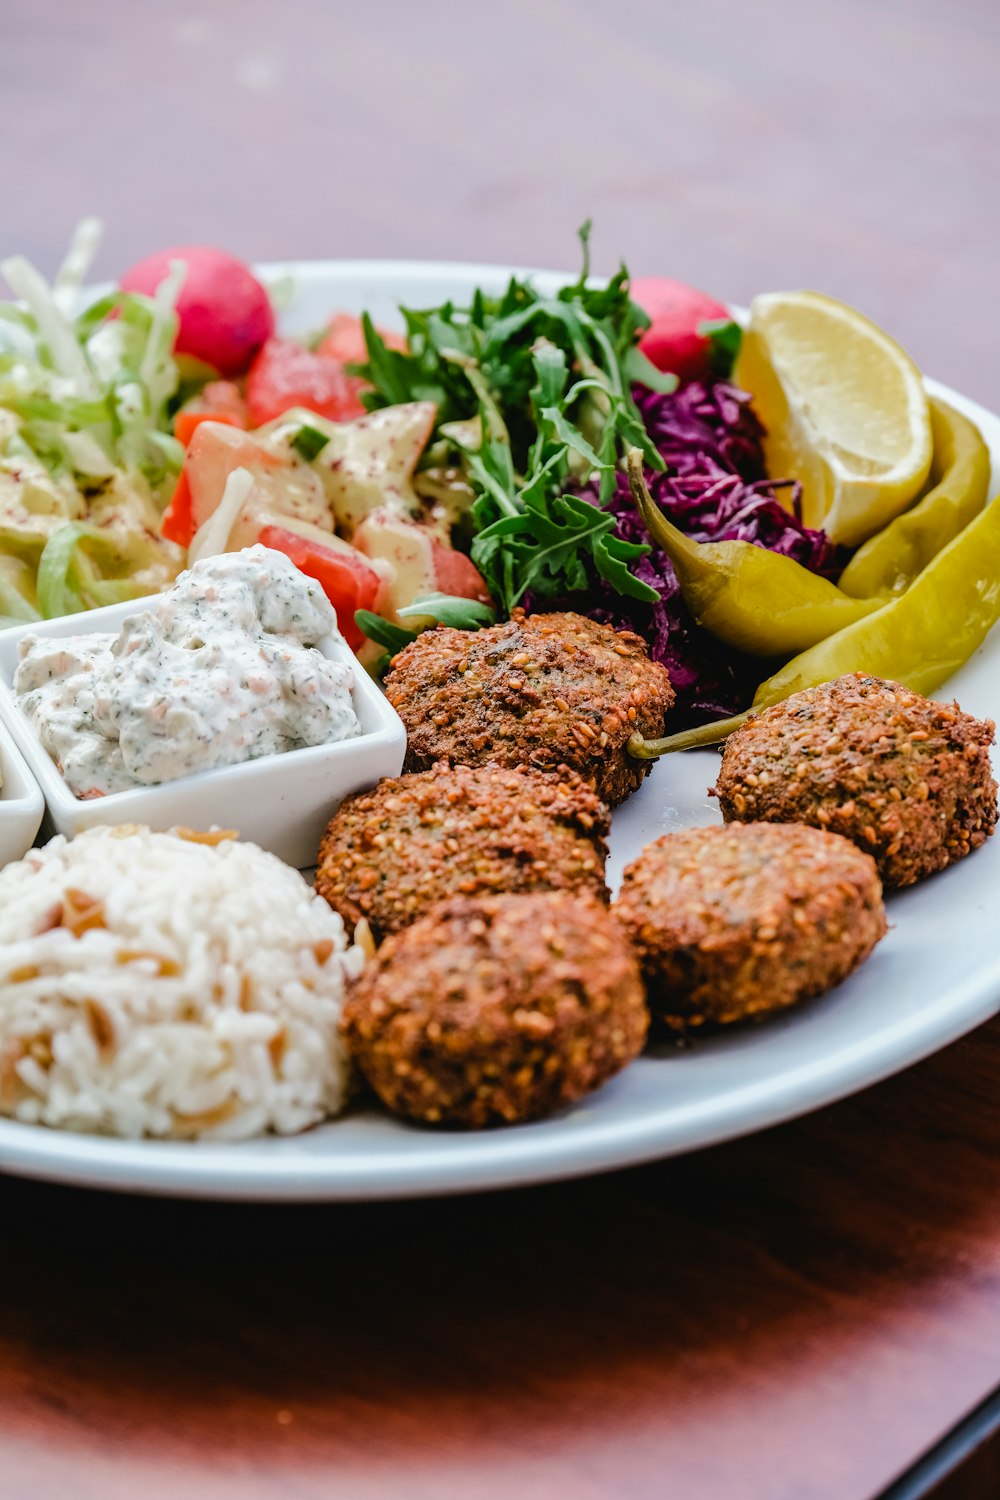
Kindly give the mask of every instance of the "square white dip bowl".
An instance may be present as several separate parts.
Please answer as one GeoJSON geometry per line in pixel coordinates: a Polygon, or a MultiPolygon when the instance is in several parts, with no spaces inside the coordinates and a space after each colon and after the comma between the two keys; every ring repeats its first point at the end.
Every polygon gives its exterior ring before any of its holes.
{"type": "Polygon", "coordinates": [[[41,790],[18,749],[11,733],[4,724],[0,723],[0,770],[2,774],[2,786],[0,790],[0,867],[21,857],[32,845],[41,823],[44,810],[44,802],[41,790]]]}
{"type": "Polygon", "coordinates": [[[174,826],[206,829],[213,825],[230,828],[298,868],[315,864],[320,840],[335,809],[348,794],[373,786],[380,777],[399,774],[405,750],[405,731],[400,718],[342,640],[327,636],[317,647],[324,656],[350,666],[353,674],[353,706],[363,731],[356,738],[274,754],[240,764],[188,775],[174,781],[83,800],[74,796],[39,739],[33,725],[18,706],[11,688],[25,635],[53,638],[101,632],[116,635],[125,620],[155,605],[155,596],[0,632],[0,716],[41,789],[53,830],[71,836],[98,824],[139,823],[163,832],[174,826]]]}

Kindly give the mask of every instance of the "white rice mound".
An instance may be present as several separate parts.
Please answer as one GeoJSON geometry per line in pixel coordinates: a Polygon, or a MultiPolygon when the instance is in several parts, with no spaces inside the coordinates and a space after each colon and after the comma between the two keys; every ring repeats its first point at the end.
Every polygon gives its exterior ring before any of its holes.
{"type": "Polygon", "coordinates": [[[130,1137],[236,1140],[271,1130],[285,1135],[303,1130],[342,1108],[350,1087],[350,1066],[338,1033],[345,979],[361,971],[363,953],[347,944],[342,921],[296,872],[253,844],[227,840],[212,846],[175,835],[124,827],[93,829],[70,841],[61,836],[0,871],[0,1112],[29,1123],[130,1137]]]}

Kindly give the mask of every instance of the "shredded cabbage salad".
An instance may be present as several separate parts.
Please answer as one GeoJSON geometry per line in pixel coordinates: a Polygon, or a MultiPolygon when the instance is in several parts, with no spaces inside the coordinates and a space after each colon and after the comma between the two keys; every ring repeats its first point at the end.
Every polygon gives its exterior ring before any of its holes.
{"type": "Polygon", "coordinates": [[[181,376],[172,352],[177,330],[176,302],[185,268],[178,262],[152,297],[114,291],[79,312],[74,311],[100,238],[100,224],[91,218],[81,224],[51,286],[28,260],[16,255],[0,262],[0,269],[17,301],[0,302],[0,625],[52,617],[154,592],[168,585],[183,563],[183,553],[159,536],[159,518],[183,461],[183,449],[169,431],[168,404],[178,390],[181,376]]]}

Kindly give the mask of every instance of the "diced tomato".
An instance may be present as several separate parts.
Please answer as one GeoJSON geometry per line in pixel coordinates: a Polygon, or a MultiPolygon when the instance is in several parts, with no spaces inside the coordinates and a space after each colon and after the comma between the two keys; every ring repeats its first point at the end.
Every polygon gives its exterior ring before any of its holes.
{"type": "Polygon", "coordinates": [[[294,407],[304,407],[334,421],[349,421],[365,412],[357,391],[358,381],[346,375],[340,363],[324,355],[310,351],[293,339],[271,337],[258,353],[248,375],[246,395],[251,425],[258,428],[294,407]]]}
{"type": "Polygon", "coordinates": [[[432,554],[435,582],[438,590],[445,594],[491,604],[492,600],[485,581],[469,557],[462,553],[435,541],[432,545],[432,554]]]}
{"type": "Polygon", "coordinates": [[[210,380],[177,414],[174,418],[174,431],[177,435],[177,421],[188,413],[195,413],[199,416],[212,417],[219,423],[231,418],[233,428],[247,428],[246,405],[240,388],[233,380],[210,380]]]}
{"type": "MultiPolygon", "coordinates": [[[[332,317],[322,340],[317,347],[316,352],[345,364],[352,363],[363,363],[367,361],[367,353],[361,317],[340,311],[332,317]]],[[[405,335],[386,330],[380,327],[378,331],[389,348],[405,352],[408,347],[405,335]]]]}
{"type": "Polygon", "coordinates": [[[211,381],[177,413],[174,419],[174,434],[186,447],[195,428],[201,421],[212,420],[246,429],[248,424],[246,404],[238,386],[233,381],[211,381]]]}
{"type": "Polygon", "coordinates": [[[244,425],[234,413],[222,411],[200,410],[193,408],[186,408],[177,412],[174,419],[174,435],[186,447],[190,442],[196,428],[203,422],[210,421],[243,429],[244,425]]]}
{"type": "Polygon", "coordinates": [[[228,413],[236,417],[240,426],[247,426],[247,408],[239,385],[232,381],[221,380],[208,382],[199,393],[195,401],[189,404],[194,405],[201,410],[228,413]]]}
{"type": "Polygon", "coordinates": [[[284,460],[249,434],[224,422],[206,417],[194,427],[188,446],[183,468],[171,501],[161,520],[161,534],[168,539],[186,547],[217,506],[225,489],[226,481],[235,468],[245,467],[257,474],[291,467],[291,460],[284,460]]]}
{"type": "MultiPolygon", "coordinates": [[[[368,358],[361,317],[343,312],[333,315],[322,341],[317,345],[316,353],[336,361],[342,365],[365,363],[368,358]]],[[[389,348],[405,352],[407,345],[405,336],[379,327],[378,331],[389,348]]],[[[362,410],[361,393],[371,387],[360,377],[345,372],[344,378],[362,410]]]]}
{"type": "Polygon", "coordinates": [[[188,451],[185,464],[189,477],[192,499],[192,517],[197,530],[214,511],[222,498],[229,475],[237,468],[245,468],[255,475],[276,474],[292,468],[292,460],[268,448],[252,434],[216,422],[205,422],[197,428],[188,451]]]}
{"type": "Polygon", "coordinates": [[[180,474],[171,500],[161,519],[160,531],[164,538],[183,547],[189,546],[195,532],[192,516],[192,496],[186,466],[180,474]]]}
{"type": "Polygon", "coordinates": [[[348,644],[356,650],[365,639],[353,620],[356,609],[373,609],[382,581],[380,576],[356,550],[322,545],[284,527],[269,525],[261,529],[259,540],[262,544],[285,554],[303,573],[319,582],[336,611],[340,630],[348,644]]]}

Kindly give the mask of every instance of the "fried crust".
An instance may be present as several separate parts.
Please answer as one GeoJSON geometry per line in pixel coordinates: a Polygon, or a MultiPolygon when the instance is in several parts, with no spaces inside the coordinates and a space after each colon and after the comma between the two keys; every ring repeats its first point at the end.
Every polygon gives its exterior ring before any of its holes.
{"type": "Polygon", "coordinates": [[[607,901],[604,873],[610,819],[608,810],[587,784],[569,768],[542,772],[528,767],[454,766],[442,762],[423,772],[382,780],[374,789],[346,798],[330,822],[319,851],[315,888],[342,917],[350,930],[366,917],[376,941],[421,917],[433,903],[450,896],[553,889],[586,890],[607,901]]]}
{"type": "Polygon", "coordinates": [[[541,1118],[596,1089],[640,1053],[649,1019],[635,955],[608,910],[590,895],[559,892],[454,899],[439,905],[408,929],[388,939],[347,996],[342,1027],[347,1046],[378,1097],[393,1112],[425,1124],[477,1128],[541,1118]]]}
{"type": "Polygon", "coordinates": [[[881,888],[873,860],[844,838],[804,826],[758,823],[706,827],[667,834],[651,844],[624,870],[622,890],[612,909],[634,944],[646,982],[651,1011],[674,1029],[758,1018],[822,993],[845,979],[868,955],[887,930],[881,888]]]}
{"type": "Polygon", "coordinates": [[[973,718],[952,704],[931,701],[897,683],[857,673],[801,693],[753,717],[727,740],[714,792],[726,821],[800,822],[844,835],[874,857],[886,889],[907,886],[940,870],[981,846],[992,833],[997,822],[997,789],[989,759],[995,724],[973,718]]]}
{"type": "Polygon", "coordinates": [[[626,746],[633,731],[652,739],[661,735],[674,694],[666,668],[650,660],[642,638],[569,612],[527,615],[517,609],[508,622],[474,632],[441,627],[423,633],[394,658],[385,682],[386,694],[406,725],[408,741],[405,769],[420,770],[440,760],[477,765],[486,761],[548,769],[565,763],[578,771],[610,807],[619,804],[639,786],[651,763],[629,757],[626,746]]]}

